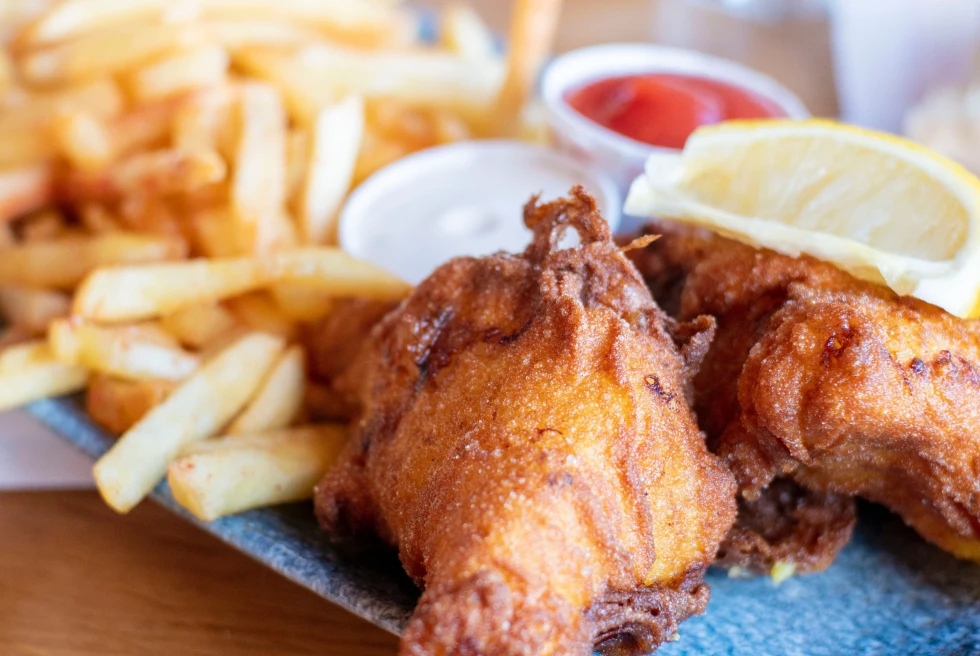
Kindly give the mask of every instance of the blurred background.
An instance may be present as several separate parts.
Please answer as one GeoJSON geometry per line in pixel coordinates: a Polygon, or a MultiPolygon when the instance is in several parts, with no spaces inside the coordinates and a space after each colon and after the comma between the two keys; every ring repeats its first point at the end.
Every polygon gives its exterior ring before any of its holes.
{"type": "MultiPolygon", "coordinates": [[[[974,144],[980,143],[980,94],[971,92],[980,16],[980,0],[565,0],[557,46],[560,52],[600,42],[652,42],[693,49],[740,62],[771,76],[796,93],[814,115],[838,118],[867,127],[906,134],[980,172],[980,162],[974,144]]],[[[496,30],[505,30],[514,0],[477,0],[473,3],[496,30]]],[[[424,0],[421,4],[439,7],[448,3],[444,0],[424,0]]]]}

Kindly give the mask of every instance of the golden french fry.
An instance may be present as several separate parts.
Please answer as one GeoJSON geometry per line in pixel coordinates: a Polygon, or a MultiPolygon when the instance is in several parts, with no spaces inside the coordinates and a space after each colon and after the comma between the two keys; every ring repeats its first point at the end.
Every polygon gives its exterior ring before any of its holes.
{"type": "Polygon", "coordinates": [[[451,108],[473,119],[485,119],[495,100],[503,80],[504,70],[502,63],[495,59],[467,60],[439,50],[420,50],[403,52],[385,51],[359,51],[331,45],[318,44],[303,49],[291,58],[297,75],[306,73],[311,84],[318,84],[333,90],[336,95],[358,94],[368,98],[391,97],[413,105],[451,108]]]}
{"type": "Polygon", "coordinates": [[[176,148],[137,153],[117,162],[105,169],[97,171],[72,171],[65,175],[59,184],[59,195],[74,202],[89,201],[112,201],[128,195],[159,196],[194,190],[224,180],[227,173],[225,162],[216,151],[185,151],[176,148]]]}
{"type": "Polygon", "coordinates": [[[163,18],[164,10],[172,3],[167,0],[127,0],[123,3],[116,0],[65,0],[55,4],[22,33],[17,44],[20,48],[48,44],[64,40],[75,36],[134,21],[163,18]]]}
{"type": "Polygon", "coordinates": [[[20,74],[28,82],[39,86],[76,83],[103,76],[117,74],[173,51],[193,46],[204,41],[204,33],[198,26],[187,24],[148,23],[138,25],[124,24],[93,32],[82,33],[67,40],[41,50],[32,51],[20,60],[20,74]]]}
{"type": "Polygon", "coordinates": [[[306,248],[253,257],[193,261],[130,267],[113,267],[96,271],[82,283],[74,298],[73,313],[79,316],[101,322],[131,321],[171,314],[187,306],[218,301],[283,282],[293,283],[298,287],[337,297],[360,296],[384,300],[404,298],[411,290],[411,286],[372,264],[356,259],[337,248],[306,248]]]}
{"type": "Polygon", "coordinates": [[[497,97],[493,114],[494,134],[511,138],[517,133],[522,110],[531,94],[540,69],[552,50],[556,35],[562,0],[517,0],[512,15],[508,41],[509,45],[506,77],[497,97]]]}
{"type": "Polygon", "coordinates": [[[113,157],[113,148],[112,139],[101,120],[91,114],[80,112],[72,112],[60,115],[53,121],[51,129],[54,141],[59,152],[75,167],[84,171],[93,171],[106,166],[113,157]]]}
{"type": "Polygon", "coordinates": [[[57,151],[49,126],[40,126],[33,128],[20,130],[12,134],[0,134],[0,170],[7,169],[32,168],[39,166],[45,166],[56,157],[57,151]]]}
{"type": "Polygon", "coordinates": [[[0,94],[4,93],[12,88],[16,82],[16,75],[13,63],[8,51],[0,51],[0,94]]]}
{"type": "Polygon", "coordinates": [[[162,402],[175,386],[173,382],[150,380],[125,380],[95,373],[89,380],[86,396],[86,411],[95,422],[114,435],[120,435],[128,430],[147,414],[151,410],[162,402]]]}
{"type": "Polygon", "coordinates": [[[251,83],[242,86],[239,102],[239,140],[236,148],[231,185],[231,202],[240,242],[238,246],[242,253],[266,253],[273,246],[277,232],[275,224],[285,202],[286,180],[286,117],[279,93],[270,85],[251,83]]]}
{"type": "Polygon", "coordinates": [[[70,300],[68,296],[60,292],[48,290],[14,286],[2,286],[0,290],[0,312],[7,322],[22,327],[35,334],[41,334],[46,330],[49,323],[55,319],[67,316],[70,310],[70,300]]]}
{"type": "Polygon", "coordinates": [[[291,202],[300,192],[306,176],[310,150],[310,135],[306,130],[298,128],[289,131],[287,135],[286,150],[286,199],[291,202]]]}
{"type": "Polygon", "coordinates": [[[354,173],[354,185],[358,184],[383,167],[411,153],[413,149],[404,142],[391,139],[383,136],[368,128],[364,134],[362,145],[354,173]]]}
{"type": "Polygon", "coordinates": [[[182,103],[173,116],[172,131],[172,139],[175,147],[187,150],[216,150],[229,160],[234,157],[235,135],[233,113],[238,96],[237,89],[230,85],[224,85],[194,93],[182,103]]]}
{"type": "Polygon", "coordinates": [[[305,363],[305,354],[302,347],[294,345],[287,349],[270,371],[259,389],[244,410],[232,423],[227,432],[234,435],[246,435],[287,428],[295,421],[303,407],[306,378],[305,363]]]}
{"type": "Polygon", "coordinates": [[[166,59],[155,61],[130,73],[127,77],[127,85],[131,95],[136,102],[143,103],[161,99],[197,89],[220,85],[226,81],[229,59],[227,52],[221,46],[208,46],[185,52],[179,52],[166,59]]]}
{"type": "MultiPolygon", "coordinates": [[[[19,169],[0,172],[0,224],[19,216],[38,209],[48,204],[53,200],[54,192],[54,175],[53,168],[48,164],[38,164],[19,169]]],[[[0,152],[5,148],[0,144],[0,152]]]]}
{"type": "Polygon", "coordinates": [[[315,29],[301,24],[251,19],[214,20],[207,23],[207,29],[221,45],[231,49],[250,47],[278,47],[293,48],[323,40],[323,34],[315,29]]]}
{"type": "Polygon", "coordinates": [[[24,93],[15,105],[3,107],[4,111],[0,113],[0,133],[6,137],[13,135],[21,131],[37,128],[63,112],[84,112],[100,118],[108,118],[119,114],[125,108],[125,100],[121,91],[115,82],[107,78],[101,78],[86,83],[39,92],[24,93]]]}
{"type": "Polygon", "coordinates": [[[336,242],[336,219],[343,202],[350,189],[363,138],[365,119],[363,99],[352,96],[334,106],[322,110],[315,121],[306,178],[298,205],[304,242],[311,244],[322,244],[336,242]]]}
{"type": "Polygon", "coordinates": [[[226,437],[193,444],[168,468],[167,477],[175,499],[198,518],[207,521],[249,509],[301,500],[312,496],[314,487],[328,469],[335,464],[347,439],[346,429],[338,425],[319,425],[257,435],[226,437]]]}
{"type": "MultiPolygon", "coordinates": [[[[180,98],[171,98],[143,105],[106,123],[112,139],[112,152],[116,158],[148,149],[161,149],[166,147],[171,131],[175,115],[182,103],[180,98]]],[[[183,149],[180,144],[175,143],[174,147],[179,150],[207,150],[210,148],[193,148],[183,149]]]]}
{"type": "Polygon", "coordinates": [[[313,3],[306,0],[200,0],[204,15],[217,19],[232,18],[260,20],[270,22],[293,22],[298,24],[315,26],[327,36],[360,47],[378,47],[388,45],[402,45],[418,30],[409,12],[404,12],[395,7],[372,2],[352,2],[348,0],[319,0],[313,3]]]}
{"type": "Polygon", "coordinates": [[[249,328],[280,336],[289,341],[296,336],[296,326],[288,316],[263,292],[254,292],[229,299],[225,304],[238,321],[249,328]]]}
{"type": "Polygon", "coordinates": [[[181,259],[186,253],[186,246],[180,241],[162,236],[149,236],[118,232],[88,237],[64,237],[51,241],[22,244],[6,250],[0,258],[0,285],[18,285],[64,289],[74,288],[90,271],[102,266],[181,259]]]}
{"type": "Polygon", "coordinates": [[[196,305],[191,305],[161,318],[161,325],[180,342],[195,349],[201,349],[221,335],[229,334],[239,325],[234,315],[222,306],[214,303],[204,303],[196,305]]]}
{"type": "Polygon", "coordinates": [[[339,97],[334,90],[318,83],[308,71],[294,65],[291,57],[266,49],[239,49],[231,53],[233,63],[249,75],[267,82],[279,90],[291,118],[299,124],[308,125],[314,120],[319,110],[337,101],[339,97]]]}
{"type": "Polygon", "coordinates": [[[238,254],[237,242],[235,230],[237,226],[231,216],[230,210],[226,207],[208,207],[194,211],[190,222],[193,232],[193,242],[197,253],[209,258],[231,258],[238,254]]]}
{"type": "Polygon", "coordinates": [[[51,360],[52,353],[46,341],[42,339],[27,341],[3,348],[0,352],[0,376],[17,373],[36,365],[43,364],[51,360]]]}
{"type": "Polygon", "coordinates": [[[16,371],[0,375],[0,411],[20,406],[40,399],[77,392],[85,387],[89,374],[84,368],[63,364],[56,360],[49,352],[45,354],[36,354],[29,365],[16,371]]]}
{"type": "Polygon", "coordinates": [[[480,16],[471,6],[457,2],[453,2],[442,12],[441,41],[443,46],[450,51],[462,57],[471,59],[492,58],[497,57],[497,49],[493,33],[480,16]]]}
{"type": "Polygon", "coordinates": [[[130,380],[157,380],[180,381],[192,374],[200,366],[200,358],[163,339],[139,326],[103,327],[78,321],[60,320],[53,325],[49,336],[53,351],[61,361],[86,367],[91,370],[130,380]]]}
{"type": "Polygon", "coordinates": [[[164,402],[154,408],[126,433],[94,466],[94,475],[98,489],[107,503],[118,512],[125,513],[142,500],[165,475],[168,466],[187,445],[214,435],[247,403],[284,347],[281,339],[259,333],[252,333],[243,337],[206,364],[174,390],[164,402]]]}
{"type": "Polygon", "coordinates": [[[280,283],[271,286],[269,291],[276,303],[285,315],[294,321],[299,322],[311,323],[319,320],[328,315],[332,307],[332,301],[330,295],[285,283],[280,283]]]}

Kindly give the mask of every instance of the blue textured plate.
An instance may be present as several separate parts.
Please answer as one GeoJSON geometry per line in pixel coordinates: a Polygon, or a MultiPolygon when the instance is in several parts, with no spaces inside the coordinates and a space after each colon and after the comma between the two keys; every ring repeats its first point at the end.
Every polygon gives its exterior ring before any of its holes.
{"type": "MultiPolygon", "coordinates": [[[[864,506],[855,538],[826,573],[793,578],[776,587],[767,579],[736,580],[714,570],[708,577],[712,591],[707,613],[680,625],[680,641],[661,647],[662,656],[790,656],[913,655],[980,656],[980,566],[959,562],[921,540],[895,517],[876,507],[864,506]]],[[[165,482],[153,492],[153,498],[169,509],[305,587],[389,631],[398,633],[413,609],[418,593],[393,556],[375,556],[369,561],[339,554],[325,539],[316,524],[310,504],[298,504],[248,512],[207,524],[195,519],[176,504],[165,482]]],[[[77,399],[39,401],[28,408],[31,413],[95,459],[106,451],[113,441],[88,419],[77,399]]]]}

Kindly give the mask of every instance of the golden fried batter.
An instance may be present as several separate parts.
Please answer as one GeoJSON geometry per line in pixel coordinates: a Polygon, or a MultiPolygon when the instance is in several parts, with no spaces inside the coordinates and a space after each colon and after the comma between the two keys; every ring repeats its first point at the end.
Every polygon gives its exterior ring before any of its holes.
{"type": "Polygon", "coordinates": [[[425,590],[402,639],[402,655],[590,655],[594,644],[615,641],[618,649],[645,653],[673,636],[678,622],[703,610],[709,592],[701,577],[735,517],[734,481],[718,460],[708,452],[684,395],[690,374],[705,350],[713,322],[702,318],[693,325],[676,325],[658,309],[634,267],[614,244],[592,198],[577,188],[571,199],[525,209],[525,221],[535,236],[525,254],[456,259],[440,267],[372,331],[370,347],[354,366],[349,385],[359,389],[364,412],[340,464],[324,478],[317,491],[317,511],[324,528],[336,537],[369,531],[397,546],[405,569],[425,590]],[[579,232],[581,246],[560,251],[556,243],[567,228],[579,232]]]}
{"type": "Polygon", "coordinates": [[[673,296],[679,318],[709,314],[718,317],[718,335],[696,380],[696,406],[714,449],[725,457],[739,481],[742,497],[751,503],[780,477],[789,477],[811,491],[864,497],[888,506],[927,539],[958,556],[980,561],[980,322],[958,319],[927,303],[900,297],[885,287],[860,281],[832,266],[807,257],[793,258],[755,249],[697,231],[660,224],[650,230],[669,233],[636,260],[664,294],[673,296]]]}

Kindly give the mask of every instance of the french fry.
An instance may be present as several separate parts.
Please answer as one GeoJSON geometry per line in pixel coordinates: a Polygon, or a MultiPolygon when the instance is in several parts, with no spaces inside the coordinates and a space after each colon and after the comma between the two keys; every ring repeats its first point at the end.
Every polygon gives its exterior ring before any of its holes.
{"type": "Polygon", "coordinates": [[[336,219],[340,208],[351,187],[364,132],[365,117],[363,100],[356,96],[351,96],[335,106],[322,110],[315,121],[306,177],[299,204],[299,214],[304,241],[309,244],[336,243],[336,219]]]}
{"type": "Polygon", "coordinates": [[[10,373],[0,374],[0,410],[5,410],[23,405],[40,399],[77,392],[85,387],[90,373],[83,368],[64,364],[57,360],[48,352],[47,355],[39,354],[31,361],[30,365],[10,373]]]}
{"type": "MultiPolygon", "coordinates": [[[[111,135],[112,143],[112,150],[114,157],[122,157],[145,149],[161,149],[166,147],[171,131],[176,112],[182,105],[183,97],[163,100],[143,105],[108,122],[107,127],[111,135]]],[[[214,148],[181,148],[182,144],[175,143],[174,147],[179,150],[209,150],[214,148]]]]}
{"type": "Polygon", "coordinates": [[[119,220],[124,229],[128,229],[141,233],[157,234],[172,237],[176,240],[185,241],[183,226],[177,212],[170,205],[165,198],[151,196],[147,197],[131,195],[119,203],[119,220]]]}
{"type": "Polygon", "coordinates": [[[161,325],[180,342],[192,348],[199,349],[203,348],[220,335],[229,334],[239,325],[233,314],[223,307],[214,303],[204,303],[196,305],[191,305],[161,318],[161,325]]]}
{"type": "Polygon", "coordinates": [[[306,130],[297,128],[288,131],[286,145],[286,195],[287,201],[292,201],[301,191],[306,175],[311,147],[309,134],[306,130]]]}
{"type": "Polygon", "coordinates": [[[238,98],[237,89],[228,84],[194,93],[182,103],[173,116],[172,131],[172,139],[175,147],[187,150],[216,150],[229,160],[234,157],[234,124],[232,113],[238,98]]]}
{"type": "Polygon", "coordinates": [[[4,348],[0,352],[0,377],[20,372],[33,366],[46,363],[51,360],[52,353],[46,341],[42,339],[25,342],[4,348]]]}
{"type": "Polygon", "coordinates": [[[186,448],[179,459],[168,468],[167,478],[176,500],[201,520],[211,521],[222,516],[254,508],[301,500],[312,496],[314,487],[326,471],[336,462],[347,439],[346,429],[335,425],[319,425],[257,435],[227,437],[197,443],[186,448]]]}
{"type": "Polygon", "coordinates": [[[193,304],[215,302],[282,282],[294,283],[298,287],[337,297],[360,296],[382,300],[401,299],[411,291],[411,286],[372,264],[359,260],[336,248],[307,248],[255,257],[189,261],[131,267],[113,267],[96,271],[83,282],[74,299],[73,314],[96,321],[113,322],[147,319],[169,314],[193,304]]]}
{"type": "Polygon", "coordinates": [[[306,381],[305,356],[302,347],[294,345],[287,349],[270,371],[256,394],[243,411],[232,423],[227,432],[234,435],[247,435],[287,428],[295,421],[303,407],[305,385],[306,381]]]}
{"type": "Polygon", "coordinates": [[[374,2],[352,2],[348,0],[319,0],[315,2],[304,0],[200,0],[204,15],[215,19],[228,18],[252,19],[273,22],[291,22],[315,26],[327,36],[360,47],[374,47],[402,45],[417,28],[408,14],[374,2]]]}
{"type": "Polygon", "coordinates": [[[283,337],[284,339],[291,340],[296,336],[296,326],[264,292],[254,292],[229,299],[225,304],[240,323],[252,329],[283,337]]]}
{"type": "Polygon", "coordinates": [[[444,47],[462,57],[471,59],[492,58],[497,57],[497,50],[494,36],[492,32],[479,15],[471,6],[457,2],[453,2],[442,12],[442,23],[441,40],[444,47]]]}
{"type": "Polygon", "coordinates": [[[231,185],[231,203],[240,243],[239,248],[242,253],[261,253],[270,250],[275,240],[277,218],[285,202],[286,180],[286,117],[279,94],[273,87],[264,84],[252,83],[242,86],[239,103],[239,140],[236,148],[231,185]]]}
{"type": "Polygon", "coordinates": [[[110,79],[100,78],[86,83],[45,91],[25,93],[15,105],[6,107],[0,115],[0,131],[5,137],[26,129],[41,125],[62,113],[72,111],[86,113],[101,118],[106,118],[118,115],[125,108],[125,99],[117,84],[110,79]]]}
{"type": "Polygon", "coordinates": [[[194,190],[224,180],[227,173],[225,162],[218,153],[211,151],[186,151],[175,148],[137,153],[117,162],[106,169],[90,172],[78,170],[69,172],[59,183],[59,196],[76,202],[91,201],[102,202],[116,200],[127,195],[160,196],[194,190]]]}
{"type": "Polygon", "coordinates": [[[193,241],[196,251],[207,258],[231,258],[238,254],[237,238],[235,231],[236,225],[231,216],[230,210],[225,207],[206,207],[196,210],[192,216],[191,223],[193,234],[193,241]]]}
{"type": "Polygon", "coordinates": [[[496,100],[494,112],[494,135],[513,137],[517,132],[522,110],[530,95],[540,69],[553,48],[561,8],[562,0],[517,0],[513,11],[509,33],[509,47],[506,78],[496,100]]]}
{"type": "Polygon", "coordinates": [[[206,46],[199,49],[176,53],[166,59],[153,62],[127,75],[127,86],[133,99],[139,104],[162,99],[197,89],[220,85],[226,80],[229,61],[228,53],[221,46],[206,46]]]}
{"type": "Polygon", "coordinates": [[[304,49],[292,58],[297,74],[304,73],[308,76],[311,84],[319,84],[333,90],[336,95],[358,94],[368,98],[389,97],[414,105],[450,108],[474,119],[485,119],[497,96],[504,76],[504,68],[500,61],[493,59],[468,60],[441,51],[425,50],[401,52],[379,51],[358,51],[332,45],[318,44],[304,49]]]}
{"type": "Polygon", "coordinates": [[[70,300],[67,295],[56,291],[13,286],[0,287],[0,312],[9,323],[22,327],[34,334],[42,334],[51,321],[68,315],[70,308],[70,300]]]}
{"type": "Polygon", "coordinates": [[[85,404],[86,411],[95,422],[114,435],[120,435],[127,431],[155,407],[160,404],[175,387],[174,383],[167,381],[145,380],[125,380],[101,374],[91,375],[88,385],[85,404]]]}
{"type": "Polygon", "coordinates": [[[106,166],[113,157],[113,148],[112,139],[101,120],[90,114],[79,112],[70,112],[56,117],[52,124],[52,135],[59,152],[63,156],[74,166],[83,171],[93,171],[106,166]]]}
{"type": "Polygon", "coordinates": [[[359,155],[354,174],[354,185],[358,184],[383,167],[411,153],[413,148],[403,142],[379,135],[375,130],[367,129],[364,134],[361,151],[359,155]]]}
{"type": "Polygon", "coordinates": [[[53,139],[50,134],[50,126],[38,126],[27,128],[23,128],[11,134],[0,133],[0,170],[5,169],[30,168],[38,166],[44,166],[56,157],[57,149],[53,139]]]}
{"type": "Polygon", "coordinates": [[[22,48],[53,43],[79,35],[135,21],[162,18],[164,11],[170,3],[166,0],[129,0],[122,2],[115,0],[66,0],[56,4],[35,21],[21,36],[17,45],[22,48]]]}
{"type": "Polygon", "coordinates": [[[270,293],[282,312],[293,321],[311,323],[319,320],[328,315],[332,307],[332,301],[329,295],[286,283],[280,283],[270,286],[270,293]]]}
{"type": "MultiPolygon", "coordinates": [[[[39,209],[53,200],[54,190],[54,177],[53,168],[47,164],[39,164],[20,169],[0,172],[0,224],[27,213],[39,209]]],[[[0,152],[5,147],[0,144],[0,152]]]]}
{"type": "Polygon", "coordinates": [[[220,44],[230,49],[253,47],[269,48],[273,47],[294,48],[323,40],[323,34],[315,29],[296,23],[249,19],[240,19],[236,20],[215,20],[207,23],[208,30],[220,44]]]}
{"type": "Polygon", "coordinates": [[[53,351],[61,361],[86,367],[91,370],[130,380],[154,380],[179,381],[189,377],[200,365],[199,358],[140,326],[102,327],[78,321],[61,320],[52,325],[50,337],[53,351]]]}
{"type": "Polygon", "coordinates": [[[251,76],[265,81],[277,88],[281,94],[291,118],[301,125],[308,125],[314,120],[319,110],[337,101],[340,96],[332,89],[324,85],[317,84],[308,71],[296,66],[290,57],[282,53],[264,49],[239,49],[231,53],[233,64],[251,76]]]}
{"type": "Polygon", "coordinates": [[[72,289],[92,270],[108,265],[181,259],[186,253],[185,245],[180,241],[161,236],[149,236],[118,232],[83,238],[72,236],[45,242],[22,244],[6,250],[0,258],[0,285],[18,285],[62,289],[72,289]]]}
{"type": "Polygon", "coordinates": [[[154,408],[124,435],[94,466],[94,475],[98,489],[107,503],[118,512],[125,513],[142,500],[165,475],[168,466],[187,445],[213,436],[247,403],[284,347],[282,340],[262,333],[252,333],[243,337],[206,364],[174,390],[164,402],[154,408]]]}
{"type": "Polygon", "coordinates": [[[77,83],[108,75],[114,75],[174,51],[193,46],[203,42],[205,38],[203,31],[195,25],[155,23],[148,22],[143,24],[124,24],[92,32],[85,32],[50,47],[30,52],[20,60],[20,74],[29,83],[40,86],[77,83]]]}

